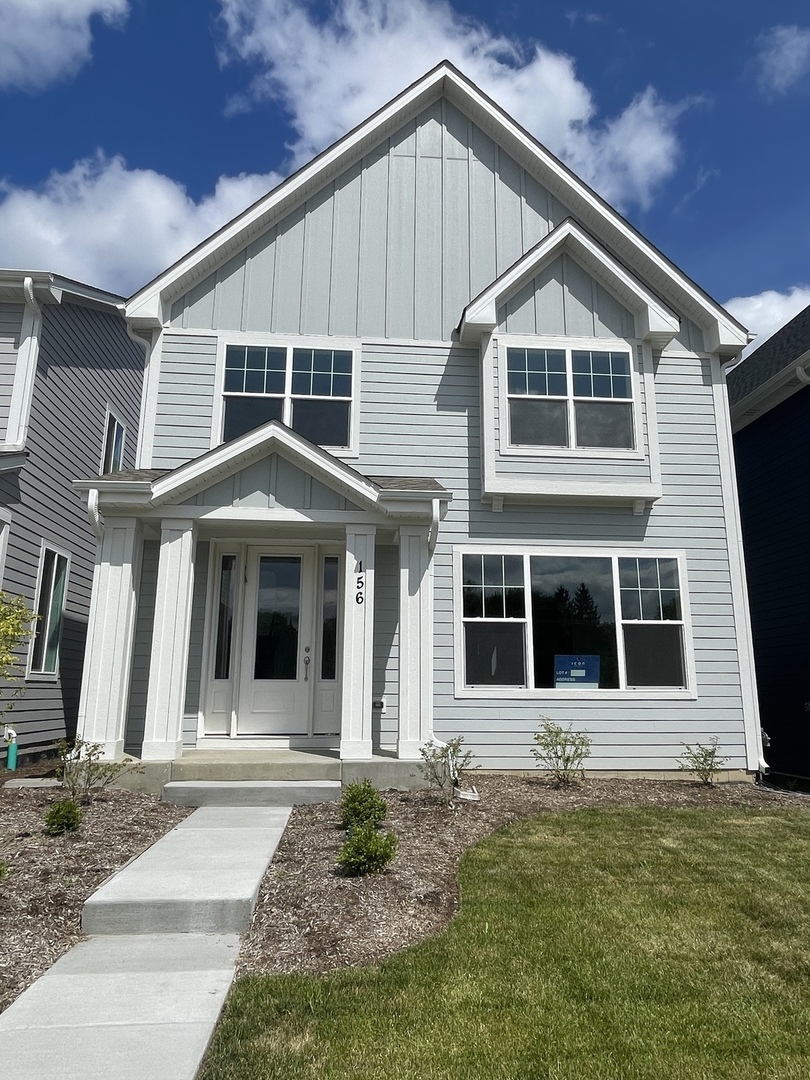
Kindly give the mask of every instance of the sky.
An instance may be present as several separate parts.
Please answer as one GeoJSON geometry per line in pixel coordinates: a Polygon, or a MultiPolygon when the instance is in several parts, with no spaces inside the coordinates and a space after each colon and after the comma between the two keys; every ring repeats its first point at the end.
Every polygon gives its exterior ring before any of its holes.
{"type": "Polygon", "coordinates": [[[5,140],[0,163],[0,267],[50,270],[127,296],[436,64],[447,57],[607,199],[675,263],[762,339],[810,303],[810,7],[805,0],[677,0],[614,0],[578,5],[532,0],[231,0],[0,0],[0,113],[5,140]]]}

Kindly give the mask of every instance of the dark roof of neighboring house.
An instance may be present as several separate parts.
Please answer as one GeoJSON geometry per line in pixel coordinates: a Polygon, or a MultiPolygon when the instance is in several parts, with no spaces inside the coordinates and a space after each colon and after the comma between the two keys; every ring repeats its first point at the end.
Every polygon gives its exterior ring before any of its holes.
{"type": "Polygon", "coordinates": [[[741,401],[784,369],[795,364],[799,357],[810,350],[810,304],[756,349],[739,365],[728,373],[727,380],[730,404],[734,405],[741,401]]]}
{"type": "Polygon", "coordinates": [[[106,473],[99,477],[100,480],[109,481],[132,482],[150,482],[158,479],[168,474],[172,470],[160,469],[145,470],[135,469],[125,469],[117,471],[106,473]]]}

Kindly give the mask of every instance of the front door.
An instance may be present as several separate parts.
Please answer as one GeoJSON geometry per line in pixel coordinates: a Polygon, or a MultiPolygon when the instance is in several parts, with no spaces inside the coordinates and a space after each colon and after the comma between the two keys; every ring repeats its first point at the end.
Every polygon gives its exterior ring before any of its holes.
{"type": "Polygon", "coordinates": [[[236,735],[305,735],[309,732],[312,707],[312,691],[315,674],[313,661],[314,555],[312,549],[288,553],[249,548],[247,554],[245,605],[236,722],[236,735]]]}

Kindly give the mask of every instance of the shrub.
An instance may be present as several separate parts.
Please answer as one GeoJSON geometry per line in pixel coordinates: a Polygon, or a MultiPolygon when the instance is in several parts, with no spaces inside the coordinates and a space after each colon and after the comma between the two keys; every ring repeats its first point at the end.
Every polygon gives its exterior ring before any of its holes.
{"type": "Polygon", "coordinates": [[[142,771],[142,767],[129,761],[116,761],[102,760],[103,749],[101,744],[76,739],[72,745],[61,739],[57,744],[57,751],[60,761],[56,771],[71,799],[82,804],[88,804],[91,800],[91,795],[103,791],[127,771],[142,771]]]}
{"type": "Polygon", "coordinates": [[[697,743],[693,745],[683,744],[685,748],[682,759],[678,761],[679,770],[691,772],[706,786],[712,785],[716,774],[721,771],[727,760],[718,753],[718,738],[714,736],[710,745],[704,745],[697,743]]]}
{"type": "MultiPolygon", "coordinates": [[[[23,596],[12,596],[0,590],[0,681],[5,692],[15,696],[21,695],[25,689],[24,683],[11,689],[7,684],[17,682],[21,677],[23,667],[19,647],[33,634],[33,624],[37,617],[27,606],[23,596]]],[[[0,713],[4,713],[13,707],[13,701],[5,701],[0,708],[0,713]]]]}
{"type": "Polygon", "coordinates": [[[75,801],[71,798],[57,801],[52,804],[45,816],[45,832],[54,836],[75,831],[80,827],[82,819],[82,813],[75,801]]]}
{"type": "Polygon", "coordinates": [[[391,863],[398,849],[398,840],[394,832],[382,833],[378,832],[373,822],[368,821],[354,827],[347,837],[338,857],[338,864],[347,876],[359,876],[372,873],[381,873],[391,863]]]}
{"type": "Polygon", "coordinates": [[[436,787],[443,798],[448,802],[452,799],[453,787],[462,787],[464,774],[480,767],[471,765],[473,757],[472,752],[463,750],[464,736],[459,736],[443,744],[433,741],[424,744],[420,749],[422,763],[419,767],[420,771],[430,787],[436,787]]]}
{"type": "Polygon", "coordinates": [[[552,780],[559,786],[569,786],[577,776],[584,779],[583,763],[590,754],[591,740],[585,733],[573,731],[570,723],[567,729],[544,718],[543,722],[533,738],[537,746],[531,750],[536,759],[536,766],[549,772],[552,780]]]}
{"type": "Polygon", "coordinates": [[[363,824],[370,823],[376,827],[386,818],[388,809],[386,802],[367,777],[361,781],[355,781],[349,784],[343,792],[341,802],[341,821],[343,826],[350,831],[363,824]]]}

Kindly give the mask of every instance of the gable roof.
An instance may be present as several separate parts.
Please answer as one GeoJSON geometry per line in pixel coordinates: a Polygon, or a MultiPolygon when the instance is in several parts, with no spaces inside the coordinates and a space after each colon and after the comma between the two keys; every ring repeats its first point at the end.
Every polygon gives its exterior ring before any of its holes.
{"type": "Polygon", "coordinates": [[[446,96],[564,203],[578,220],[639,277],[705,330],[709,350],[735,356],[748,341],[747,330],[662,254],[604,200],[461,73],[446,59],[358,126],[134,294],[126,304],[127,316],[135,327],[159,327],[166,322],[168,304],[327,183],[438,98],[446,96]]]}
{"type": "Polygon", "coordinates": [[[810,373],[806,370],[810,363],[810,304],[764,342],[727,375],[728,394],[735,430],[746,425],[805,386],[810,382],[810,373]]]}

